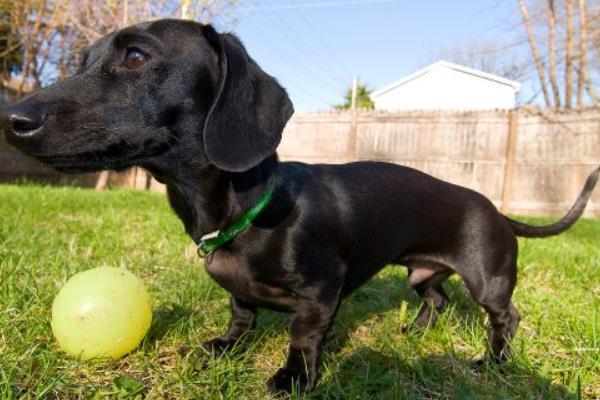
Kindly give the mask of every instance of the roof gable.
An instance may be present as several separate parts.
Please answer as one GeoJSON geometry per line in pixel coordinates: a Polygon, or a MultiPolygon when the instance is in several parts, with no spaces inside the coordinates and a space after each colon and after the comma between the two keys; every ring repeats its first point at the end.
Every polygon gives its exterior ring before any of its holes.
{"type": "Polygon", "coordinates": [[[475,76],[475,77],[492,81],[496,83],[512,87],[517,92],[521,87],[521,83],[489,73],[446,61],[440,60],[421,69],[370,94],[372,99],[392,90],[435,70],[441,68],[450,69],[462,73],[475,76]]]}

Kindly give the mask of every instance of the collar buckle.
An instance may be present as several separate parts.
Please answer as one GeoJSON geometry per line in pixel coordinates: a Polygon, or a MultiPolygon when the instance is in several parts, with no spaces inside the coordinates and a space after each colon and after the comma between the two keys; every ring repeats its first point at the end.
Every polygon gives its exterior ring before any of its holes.
{"type": "Polygon", "coordinates": [[[214,251],[213,247],[209,245],[211,241],[219,236],[221,230],[217,230],[202,236],[199,243],[197,247],[197,253],[200,258],[205,258],[214,251]]]}
{"type": "Polygon", "coordinates": [[[197,247],[197,253],[200,258],[205,258],[226,243],[234,239],[242,232],[250,226],[254,220],[266,206],[270,203],[276,184],[275,181],[268,185],[267,189],[256,205],[242,214],[233,224],[224,229],[211,232],[201,237],[197,247]]]}
{"type": "Polygon", "coordinates": [[[201,243],[197,246],[197,253],[199,257],[200,258],[205,259],[211,252],[212,251],[207,251],[203,246],[203,242],[199,242],[201,243]]]}

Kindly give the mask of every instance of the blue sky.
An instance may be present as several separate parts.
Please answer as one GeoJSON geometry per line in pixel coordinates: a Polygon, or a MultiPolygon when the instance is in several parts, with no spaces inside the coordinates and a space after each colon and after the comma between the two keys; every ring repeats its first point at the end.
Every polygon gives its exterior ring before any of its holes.
{"type": "Polygon", "coordinates": [[[457,1],[428,0],[253,0],[243,2],[237,13],[237,23],[234,29],[242,39],[253,58],[268,72],[278,78],[288,90],[298,111],[323,110],[340,101],[354,74],[373,89],[378,89],[428,64],[445,48],[476,42],[510,43],[520,34],[519,19],[516,1],[498,0],[457,1]]]}

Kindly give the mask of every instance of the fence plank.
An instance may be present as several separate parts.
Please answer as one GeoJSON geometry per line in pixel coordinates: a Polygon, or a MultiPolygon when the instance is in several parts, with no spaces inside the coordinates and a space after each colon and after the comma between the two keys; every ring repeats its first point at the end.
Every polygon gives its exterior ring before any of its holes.
{"type": "Polygon", "coordinates": [[[518,132],[517,128],[518,112],[512,112],[509,114],[508,135],[506,150],[506,157],[502,189],[502,198],[500,210],[504,213],[508,213],[509,210],[510,196],[512,185],[512,180],[514,165],[514,158],[518,132]]]}

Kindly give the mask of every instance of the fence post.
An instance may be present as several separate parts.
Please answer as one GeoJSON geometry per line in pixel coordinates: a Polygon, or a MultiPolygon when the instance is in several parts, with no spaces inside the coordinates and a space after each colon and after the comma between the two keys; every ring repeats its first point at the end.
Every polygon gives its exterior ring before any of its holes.
{"type": "Polygon", "coordinates": [[[351,117],[350,128],[349,147],[348,151],[349,157],[353,162],[356,158],[356,152],[357,130],[357,103],[356,105],[357,98],[357,94],[358,80],[357,76],[354,76],[352,84],[351,105],[351,117]]]}
{"type": "Polygon", "coordinates": [[[138,167],[134,166],[130,168],[129,173],[128,179],[128,183],[127,183],[129,187],[134,189],[137,188],[138,172],[138,167]]]}
{"type": "Polygon", "coordinates": [[[518,110],[511,110],[509,113],[508,123],[507,146],[506,144],[505,166],[503,179],[501,205],[500,210],[503,214],[508,213],[511,193],[516,145],[518,130],[518,110]]]}
{"type": "Polygon", "coordinates": [[[97,179],[95,187],[96,190],[105,190],[108,186],[109,176],[110,172],[106,170],[102,171],[101,171],[97,179]]]}

